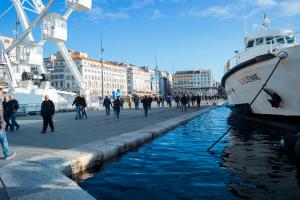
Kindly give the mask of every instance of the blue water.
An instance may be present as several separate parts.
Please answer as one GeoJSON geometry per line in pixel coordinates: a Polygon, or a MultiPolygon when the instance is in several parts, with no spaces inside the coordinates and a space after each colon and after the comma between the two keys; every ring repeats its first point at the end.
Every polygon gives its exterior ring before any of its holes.
{"type": "MultiPolygon", "coordinates": [[[[220,199],[224,200],[229,199],[238,199],[242,197],[256,198],[252,194],[263,195],[272,193],[272,188],[266,183],[263,191],[259,191],[256,174],[265,173],[265,166],[257,170],[252,176],[249,168],[249,174],[245,173],[245,168],[248,164],[244,162],[251,158],[256,168],[261,159],[255,161],[255,152],[251,156],[251,149],[245,157],[240,157],[239,151],[249,151],[243,147],[249,148],[252,147],[243,143],[249,143],[251,137],[237,136],[238,128],[235,129],[229,134],[214,148],[212,154],[206,151],[209,146],[226,131],[230,123],[230,110],[224,107],[219,107],[198,117],[145,145],[135,151],[127,153],[115,161],[104,165],[99,172],[89,174],[87,178],[78,182],[81,187],[97,199],[152,199],[220,199]]],[[[273,138],[263,137],[256,141],[269,148],[271,152],[267,152],[266,157],[277,156],[272,147],[277,141],[277,137],[273,138]]],[[[280,161],[274,165],[282,166],[283,161],[280,161]]],[[[294,170],[293,166],[285,163],[284,166],[290,167],[294,170]]]]}

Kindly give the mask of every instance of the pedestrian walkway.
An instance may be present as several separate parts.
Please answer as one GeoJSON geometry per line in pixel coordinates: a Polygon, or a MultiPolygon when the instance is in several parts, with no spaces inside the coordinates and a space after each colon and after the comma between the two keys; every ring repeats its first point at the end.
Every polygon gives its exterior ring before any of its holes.
{"type": "MultiPolygon", "coordinates": [[[[120,119],[118,119],[114,116],[106,117],[104,110],[98,111],[92,111],[88,112],[89,119],[75,120],[75,112],[61,113],[57,113],[54,117],[55,132],[53,134],[49,131],[45,134],[40,134],[42,127],[42,119],[39,115],[35,116],[19,117],[18,121],[21,127],[19,131],[11,132],[7,133],[9,144],[12,151],[17,152],[16,157],[12,160],[0,160],[0,167],[6,165],[15,161],[19,161],[41,155],[71,148],[98,140],[103,140],[112,137],[120,135],[124,133],[134,131],[155,124],[165,121],[171,118],[186,114],[186,113],[181,112],[181,109],[174,107],[173,108],[165,107],[161,108],[152,108],[149,112],[148,118],[144,118],[144,113],[142,109],[138,111],[125,109],[121,110],[120,119]]],[[[198,108],[194,107],[188,109],[188,113],[198,110],[198,108]]],[[[210,105],[205,105],[206,107],[210,105]]]]}

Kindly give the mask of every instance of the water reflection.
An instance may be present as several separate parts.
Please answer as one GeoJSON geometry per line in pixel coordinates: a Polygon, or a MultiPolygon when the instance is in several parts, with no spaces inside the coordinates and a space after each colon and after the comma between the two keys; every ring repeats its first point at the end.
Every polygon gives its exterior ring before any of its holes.
{"type": "Polygon", "coordinates": [[[106,164],[97,172],[86,175],[84,180],[78,182],[81,187],[98,199],[165,199],[218,199],[227,200],[244,198],[253,199],[300,199],[300,192],[296,177],[296,168],[287,157],[279,154],[277,146],[280,136],[286,134],[286,130],[276,128],[245,119],[234,125],[233,130],[218,144],[213,149],[213,153],[206,152],[207,148],[221,136],[237,118],[228,108],[220,107],[209,112],[171,131],[165,135],[140,148],[135,151],[127,153],[114,162],[106,164]]]}
{"type": "MultiPolygon", "coordinates": [[[[297,170],[295,166],[285,155],[281,155],[278,150],[278,142],[282,136],[288,133],[287,129],[275,128],[262,123],[258,123],[252,120],[242,118],[238,123],[233,124],[235,126],[230,133],[230,145],[226,148],[222,157],[224,162],[223,165],[229,170],[244,181],[236,181],[233,179],[227,184],[234,194],[244,198],[255,199],[299,199],[300,197],[299,185],[296,179],[297,170]]],[[[233,112],[228,119],[228,124],[231,124],[238,118],[233,112]]]]}
{"type": "Polygon", "coordinates": [[[213,156],[205,150],[220,136],[228,127],[226,119],[229,116],[230,110],[226,108],[218,108],[193,120],[188,123],[177,128],[150,143],[145,145],[137,150],[124,155],[118,161],[104,165],[101,170],[85,180],[79,181],[79,185],[92,195],[97,199],[152,199],[218,199],[227,200],[237,199],[228,189],[225,183],[234,178],[223,167],[219,167],[220,161],[220,156],[228,143],[224,142],[229,138],[225,138],[214,150],[218,156],[213,156]]]}

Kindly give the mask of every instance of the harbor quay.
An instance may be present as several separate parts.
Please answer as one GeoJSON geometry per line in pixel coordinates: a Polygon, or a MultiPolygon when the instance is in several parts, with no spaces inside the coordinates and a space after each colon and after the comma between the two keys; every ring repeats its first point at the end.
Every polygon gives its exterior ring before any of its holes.
{"type": "Polygon", "coordinates": [[[138,110],[123,109],[118,120],[114,115],[107,117],[104,110],[92,111],[88,111],[88,119],[75,120],[75,112],[61,113],[57,113],[54,117],[55,132],[50,132],[50,130],[45,134],[40,134],[42,126],[42,120],[39,115],[22,117],[17,118],[20,125],[19,131],[11,132],[7,133],[10,149],[17,153],[15,158],[10,160],[0,159],[0,175],[1,179],[0,190],[0,199],[95,199],[80,188],[74,181],[69,178],[72,175],[97,165],[101,165],[104,161],[126,152],[132,150],[172,129],[201,114],[210,111],[214,106],[209,103],[200,106],[200,108],[194,107],[189,108],[186,112],[182,112],[180,108],[174,107],[168,107],[152,108],[147,118],[145,117],[142,109],[138,110]]]}

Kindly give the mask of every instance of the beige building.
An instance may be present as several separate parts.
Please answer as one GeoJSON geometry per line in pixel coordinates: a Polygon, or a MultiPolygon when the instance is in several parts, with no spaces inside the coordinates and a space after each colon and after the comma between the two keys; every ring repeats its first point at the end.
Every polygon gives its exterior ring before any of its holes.
{"type": "Polygon", "coordinates": [[[213,82],[211,70],[207,70],[199,69],[201,70],[183,71],[179,71],[175,73],[173,77],[174,81],[174,87],[173,94],[175,95],[190,94],[194,94],[211,95],[211,89],[213,86],[213,82]]]}
{"type": "Polygon", "coordinates": [[[144,68],[140,68],[132,65],[128,65],[130,66],[127,66],[127,76],[128,90],[128,94],[132,94],[131,95],[135,94],[141,96],[145,95],[149,95],[153,93],[153,92],[151,89],[151,75],[148,69],[144,68]]]}
{"type": "MultiPolygon", "coordinates": [[[[126,66],[116,63],[107,62],[103,62],[103,64],[99,61],[88,58],[87,54],[75,51],[69,51],[75,62],[85,82],[86,89],[90,91],[93,96],[97,95],[99,97],[112,95],[113,90],[120,89],[123,95],[127,95],[127,85],[126,66]],[[103,76],[103,82],[101,81],[103,76]],[[103,85],[103,91],[102,88],[102,83],[103,85]]],[[[66,66],[64,60],[59,52],[57,54],[45,59],[45,64],[47,69],[51,74],[52,81],[52,85],[57,89],[66,91],[75,92],[79,90],[79,88],[76,83],[70,71],[66,66]]]]}

